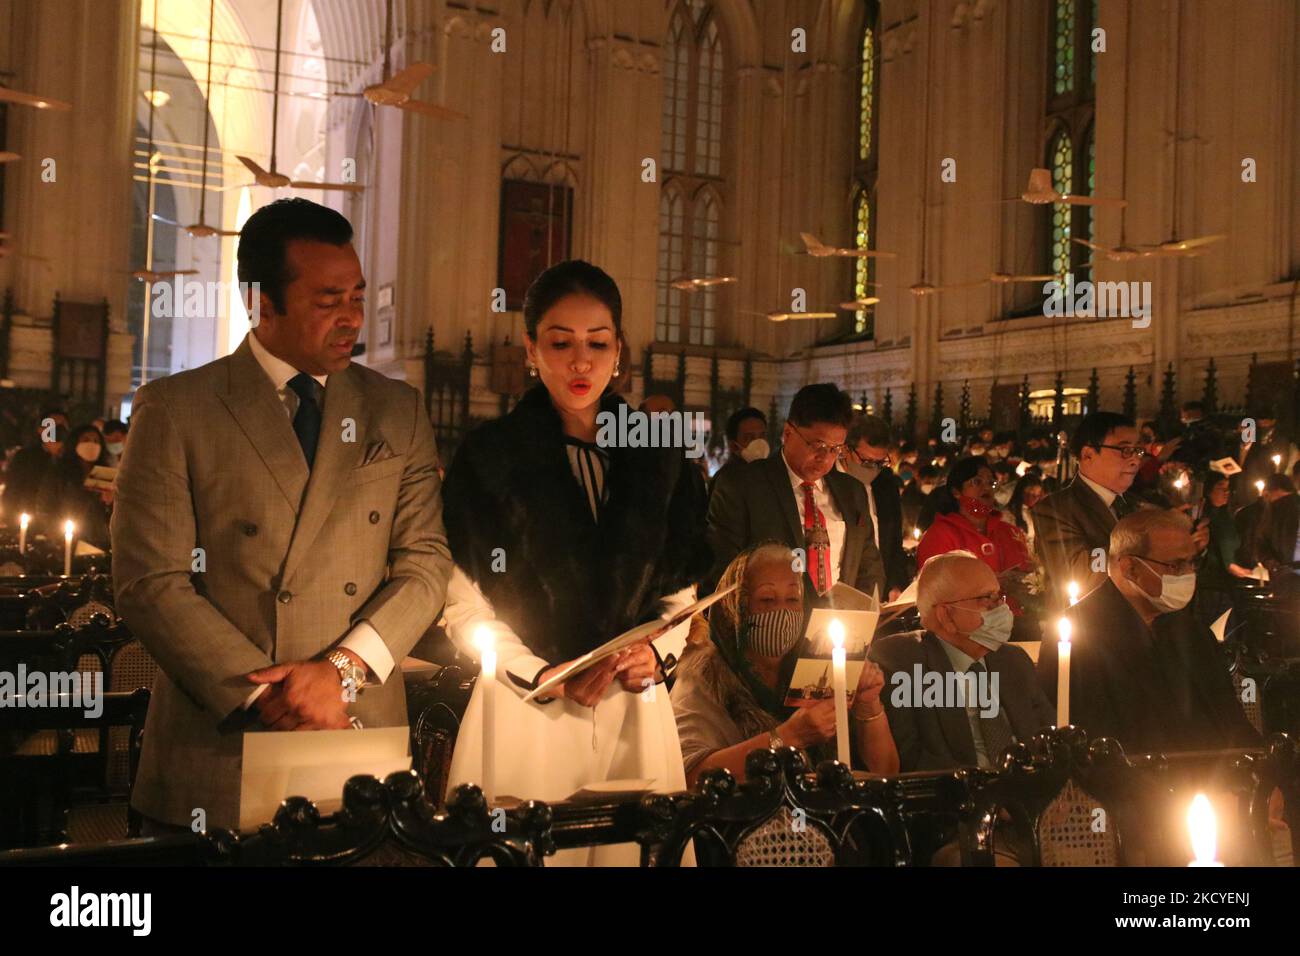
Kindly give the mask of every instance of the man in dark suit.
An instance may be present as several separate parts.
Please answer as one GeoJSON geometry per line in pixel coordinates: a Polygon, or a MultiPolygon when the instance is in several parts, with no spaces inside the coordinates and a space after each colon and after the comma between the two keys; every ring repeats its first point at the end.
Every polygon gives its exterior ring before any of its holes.
{"type": "Polygon", "coordinates": [[[804,590],[813,604],[839,580],[868,593],[885,594],[885,573],[874,535],[865,489],[859,481],[832,468],[845,449],[844,443],[853,413],[850,397],[832,384],[812,384],[800,389],[793,399],[783,431],[781,453],[719,476],[711,492],[706,533],[716,562],[701,592],[709,592],[732,559],[741,551],[767,541],[777,541],[803,551],[809,586],[804,590]]]}
{"type": "Polygon", "coordinates": [[[862,483],[866,490],[869,510],[875,533],[875,541],[884,565],[887,597],[890,601],[897,597],[911,580],[903,546],[902,503],[898,478],[889,467],[889,426],[879,417],[863,415],[856,418],[850,427],[846,438],[847,452],[840,460],[839,467],[862,483]]]}
{"type": "Polygon", "coordinates": [[[730,415],[725,426],[728,454],[727,460],[718,470],[713,477],[714,484],[725,474],[738,469],[750,462],[768,457],[770,450],[766,439],[767,421],[763,413],[755,407],[743,407],[730,415]]]}
{"type": "Polygon", "coordinates": [[[925,631],[891,635],[872,642],[868,656],[886,672],[886,687],[881,696],[899,754],[901,771],[935,770],[962,767],[995,767],[1004,748],[1025,741],[1054,723],[1054,714],[1036,681],[1032,661],[1021,648],[1006,643],[1011,631],[1011,618],[994,572],[971,552],[959,550],[932,557],[922,568],[918,581],[918,606],[925,631]],[[949,689],[975,678],[976,694],[958,700],[949,689]],[[930,685],[944,689],[936,696],[926,692],[930,685]]]}
{"type": "Polygon", "coordinates": [[[1105,557],[1111,531],[1118,519],[1135,507],[1124,498],[1140,466],[1142,451],[1135,423],[1127,416],[1103,411],[1090,414],[1081,421],[1071,440],[1071,451],[1079,463],[1078,473],[1070,484],[1044,498],[1034,507],[1035,547],[1047,571],[1049,592],[1056,604],[1064,605],[1068,583],[1077,582],[1082,595],[1105,581],[1105,557]]]}
{"type": "MultiPolygon", "coordinates": [[[[1073,623],[1070,675],[1070,721],[1095,737],[1115,738],[1130,752],[1216,749],[1257,744],[1259,739],[1237,699],[1226,664],[1209,629],[1198,621],[1189,604],[1194,592],[1197,548],[1187,517],[1175,511],[1145,509],[1121,519],[1110,534],[1108,579],[1067,612],[1073,623]]],[[[1037,666],[1042,687],[1051,700],[1056,698],[1058,656],[1056,641],[1044,641],[1037,666]]]]}

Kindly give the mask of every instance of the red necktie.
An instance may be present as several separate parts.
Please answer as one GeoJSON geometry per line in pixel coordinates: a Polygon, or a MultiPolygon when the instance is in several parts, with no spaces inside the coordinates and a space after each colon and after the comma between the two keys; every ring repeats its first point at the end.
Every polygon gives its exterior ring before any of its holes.
{"type": "Polygon", "coordinates": [[[812,483],[806,481],[801,483],[804,494],[804,521],[805,541],[809,571],[814,587],[819,595],[825,594],[831,587],[830,543],[825,518],[815,502],[812,483]]]}

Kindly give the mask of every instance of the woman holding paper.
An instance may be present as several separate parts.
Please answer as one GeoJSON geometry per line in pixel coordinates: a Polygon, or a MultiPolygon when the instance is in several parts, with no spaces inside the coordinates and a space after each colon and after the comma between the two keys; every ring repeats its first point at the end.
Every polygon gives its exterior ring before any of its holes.
{"type": "MultiPolygon", "coordinates": [[[[784,707],[782,691],[789,678],[790,654],[804,635],[803,576],[793,570],[796,556],[783,544],[764,544],[735,558],[719,580],[719,591],[734,583],[740,586],[710,609],[707,636],[695,637],[683,653],[673,697],[687,778],[691,785],[705,770],[721,766],[743,781],[747,756],[756,749],[791,746],[809,751],[814,763],[836,756],[836,719],[834,698],[797,708],[784,707]]],[[[878,774],[898,772],[899,758],[880,697],[884,683],[883,672],[874,662],[865,662],[849,708],[849,727],[857,763],[878,774]]]]}
{"type": "MultiPolygon", "coordinates": [[[[495,651],[495,795],[557,802],[584,788],[624,779],[661,791],[683,790],[685,781],[672,707],[663,684],[665,662],[684,645],[686,623],[649,644],[640,644],[597,662],[531,702],[523,697],[570,663],[636,626],[691,604],[694,581],[707,571],[711,559],[704,539],[705,493],[699,470],[687,457],[698,449],[648,440],[668,433],[638,420],[637,415],[610,387],[621,367],[621,297],[613,279],[593,265],[573,260],[553,267],[537,278],[524,299],[529,372],[539,380],[510,413],[467,434],[447,474],[443,492],[448,540],[456,566],[448,591],[446,615],[449,636],[463,653],[479,660],[475,637],[484,624],[491,630],[495,651]]],[[[478,781],[482,768],[484,686],[479,682],[459,731],[448,784],[478,781]]],[[[630,846],[561,852],[554,861],[572,864],[637,863],[638,849],[630,846]]]]}

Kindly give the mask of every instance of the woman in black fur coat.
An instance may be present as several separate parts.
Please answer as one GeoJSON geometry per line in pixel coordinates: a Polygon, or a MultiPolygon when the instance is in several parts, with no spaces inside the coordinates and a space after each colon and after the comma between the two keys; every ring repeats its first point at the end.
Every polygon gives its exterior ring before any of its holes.
{"type": "MultiPolygon", "coordinates": [[[[445,523],[456,570],[448,590],[448,632],[461,651],[478,658],[475,640],[483,625],[490,627],[498,658],[495,794],[554,801],[587,786],[630,779],[665,792],[684,788],[685,779],[672,708],[663,684],[663,660],[684,645],[686,626],[584,670],[536,702],[521,699],[553,671],[636,625],[667,615],[694,600],[694,583],[711,564],[704,534],[706,499],[700,471],[682,448],[629,447],[625,437],[602,429],[604,411],[618,418],[623,399],[606,388],[618,372],[621,348],[621,296],[611,277],[588,263],[570,260],[545,271],[528,290],[524,305],[530,373],[540,379],[508,415],[477,427],[465,438],[448,472],[443,490],[445,523]]],[[[460,729],[449,784],[481,779],[483,686],[477,686],[460,729]]],[[[636,863],[635,847],[562,852],[561,863],[636,863]]]]}

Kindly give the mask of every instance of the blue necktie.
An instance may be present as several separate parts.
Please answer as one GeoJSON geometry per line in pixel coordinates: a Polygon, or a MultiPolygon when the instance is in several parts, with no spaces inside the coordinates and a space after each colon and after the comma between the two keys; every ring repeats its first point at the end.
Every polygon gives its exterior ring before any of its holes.
{"type": "Polygon", "coordinates": [[[310,471],[313,464],[318,444],[322,415],[316,398],[317,382],[307,373],[300,373],[289,380],[288,385],[299,397],[298,409],[293,419],[293,428],[301,446],[310,471]]]}

